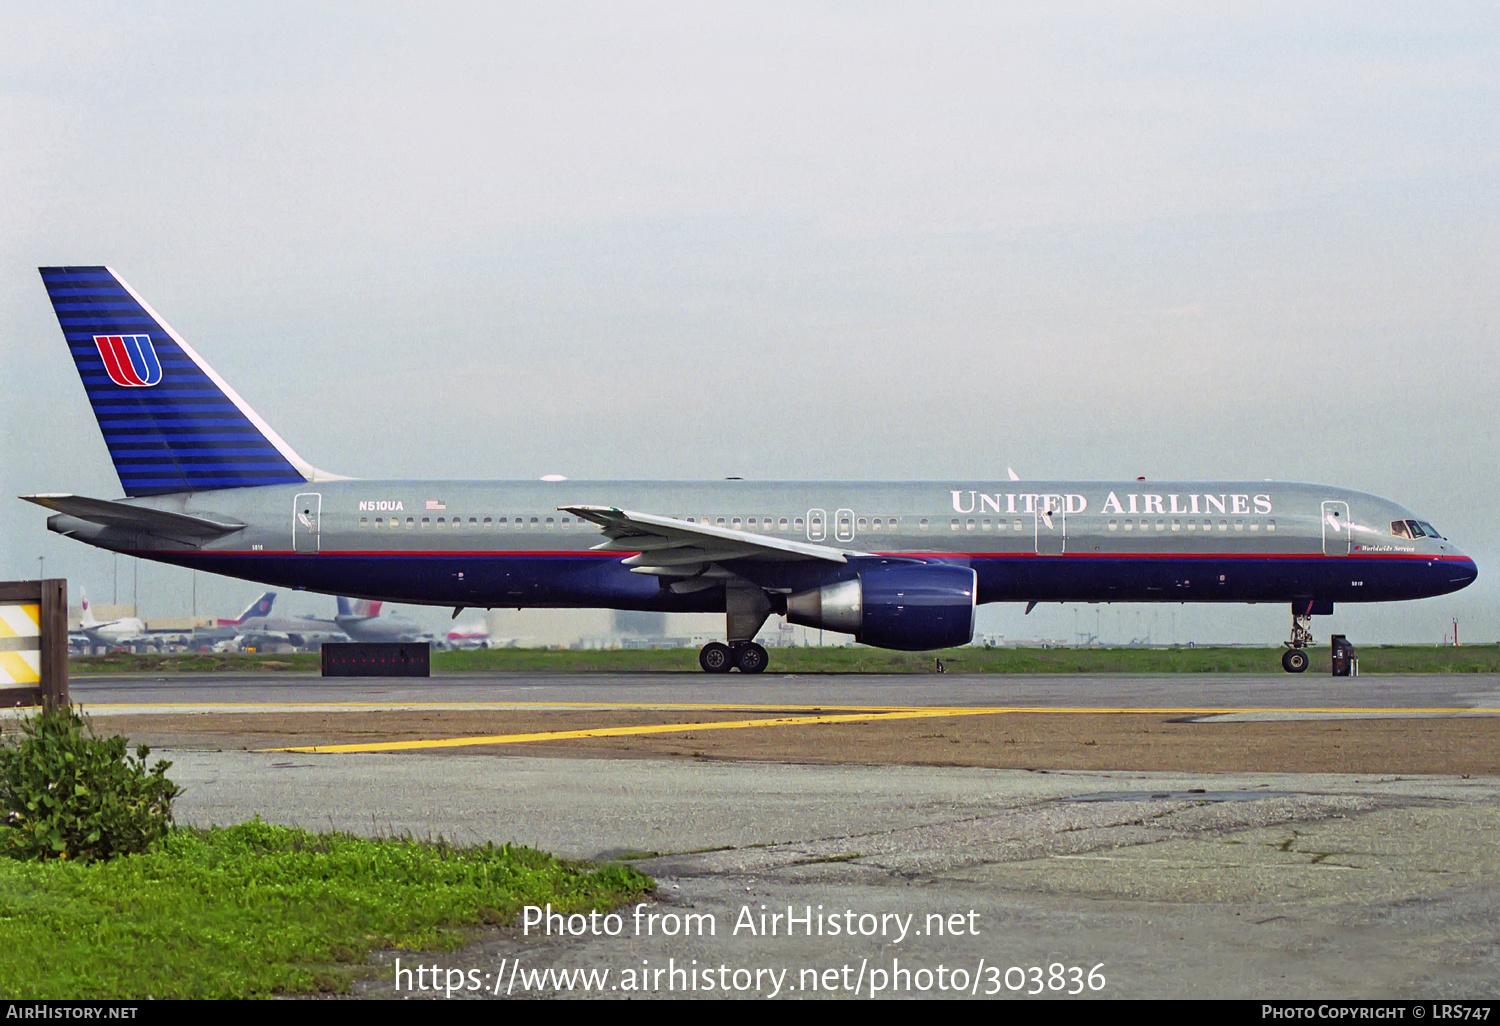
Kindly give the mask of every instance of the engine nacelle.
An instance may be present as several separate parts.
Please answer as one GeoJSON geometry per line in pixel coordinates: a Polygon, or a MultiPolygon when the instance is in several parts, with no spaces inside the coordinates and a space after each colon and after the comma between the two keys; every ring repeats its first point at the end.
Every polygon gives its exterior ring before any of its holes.
{"type": "Polygon", "coordinates": [[[977,597],[977,575],[971,568],[942,564],[882,566],[861,572],[859,577],[788,596],[786,619],[795,624],[853,634],[858,642],[882,648],[916,651],[964,645],[972,641],[977,597]]]}

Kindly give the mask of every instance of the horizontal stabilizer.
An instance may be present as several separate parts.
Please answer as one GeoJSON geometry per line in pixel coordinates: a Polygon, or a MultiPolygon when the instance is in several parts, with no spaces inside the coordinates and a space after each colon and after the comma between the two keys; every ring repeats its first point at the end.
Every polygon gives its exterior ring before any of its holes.
{"type": "Polygon", "coordinates": [[[205,539],[223,536],[245,528],[245,524],[200,513],[190,514],[169,511],[122,502],[65,494],[41,494],[20,497],[25,500],[70,516],[106,527],[142,531],[150,535],[174,539],[205,539]]]}

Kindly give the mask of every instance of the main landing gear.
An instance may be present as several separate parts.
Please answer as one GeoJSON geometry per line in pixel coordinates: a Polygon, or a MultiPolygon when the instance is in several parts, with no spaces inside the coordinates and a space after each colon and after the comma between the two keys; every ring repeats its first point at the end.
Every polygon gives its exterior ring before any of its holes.
{"type": "Polygon", "coordinates": [[[755,674],[762,672],[768,664],[768,653],[764,647],[752,641],[745,641],[731,646],[716,642],[709,643],[700,650],[700,665],[706,673],[726,673],[737,667],[742,673],[755,674]]]}
{"type": "Polygon", "coordinates": [[[1288,647],[1282,657],[1282,666],[1287,673],[1303,673],[1309,665],[1309,657],[1305,650],[1314,644],[1314,637],[1311,630],[1312,603],[1293,603],[1293,622],[1290,639],[1286,643],[1288,647]]]}
{"type": "Polygon", "coordinates": [[[726,586],[725,595],[727,644],[712,642],[700,649],[700,666],[707,673],[726,673],[735,668],[746,674],[759,674],[766,668],[769,658],[765,648],[751,640],[760,629],[772,611],[771,601],[761,588],[733,582],[726,586]]]}

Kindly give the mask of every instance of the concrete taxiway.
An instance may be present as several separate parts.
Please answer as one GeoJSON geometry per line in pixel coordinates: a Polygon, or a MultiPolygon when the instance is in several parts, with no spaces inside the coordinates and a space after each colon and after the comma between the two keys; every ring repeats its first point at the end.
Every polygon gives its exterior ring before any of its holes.
{"type": "MultiPolygon", "coordinates": [[[[458,996],[483,996],[530,981],[521,993],[603,994],[995,996],[1069,992],[1116,997],[1488,997],[1500,990],[1500,775],[1277,772],[1274,763],[1256,770],[1137,769],[905,764],[900,752],[1000,748],[1017,715],[978,713],[979,706],[1034,707],[1037,724],[1073,723],[1069,709],[1090,708],[1093,721],[1127,724],[1123,708],[1275,711],[1279,723],[1230,723],[1215,730],[1286,732],[1285,761],[1312,736],[1337,745],[1368,729],[1373,758],[1394,761],[1422,730],[1494,729],[1500,686],[1494,677],[1362,678],[1356,682],[1281,678],[946,677],[771,677],[751,682],[670,675],[327,682],[314,678],[75,681],[74,697],[131,732],[231,715],[273,717],[313,705],[325,734],[358,712],[363,736],[387,720],[426,737],[465,718],[494,715],[610,716],[636,722],[654,705],[968,707],[974,715],[884,723],[894,742],[879,760],[826,761],[843,724],[716,731],[717,735],[794,738],[768,754],[704,756],[705,731],[670,759],[638,746],[622,753],[596,747],[614,738],[360,754],[266,752],[263,736],[175,728],[164,753],[187,791],[177,808],[187,823],[231,823],[255,815],[308,828],[530,844],[580,858],[627,858],[659,880],[656,929],[643,932],[627,910],[618,934],[540,935],[497,930],[456,955],[390,954],[442,970],[458,996]],[[537,978],[526,972],[593,971],[592,991],[573,976],[537,978]],[[775,933],[756,928],[762,914],[783,916],[775,933]],[[1340,709],[1334,720],[1310,721],[1314,709],[1340,709]],[[947,723],[987,725],[963,737],[947,723]]],[[[1204,717],[1173,716],[1168,728],[1189,732],[1177,751],[1192,756],[1204,717]]],[[[362,992],[394,996],[397,977],[389,971],[362,992]]],[[[1479,758],[1492,758],[1491,734],[1479,733],[1479,758]]]]}

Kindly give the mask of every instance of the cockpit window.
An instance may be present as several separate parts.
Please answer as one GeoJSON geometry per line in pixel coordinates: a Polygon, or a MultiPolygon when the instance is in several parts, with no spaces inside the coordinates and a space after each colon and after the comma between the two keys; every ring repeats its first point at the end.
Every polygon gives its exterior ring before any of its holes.
{"type": "Polygon", "coordinates": [[[1420,538],[1424,536],[1424,532],[1418,522],[1413,520],[1405,522],[1412,538],[1420,538]]]}
{"type": "Polygon", "coordinates": [[[1411,535],[1404,521],[1399,520],[1391,522],[1391,533],[1398,538],[1410,538],[1411,535]]]}
{"type": "Polygon", "coordinates": [[[1427,536],[1435,538],[1440,538],[1442,537],[1430,523],[1426,522],[1418,522],[1420,527],[1427,536]]]}

